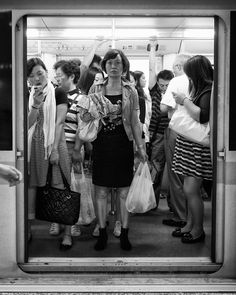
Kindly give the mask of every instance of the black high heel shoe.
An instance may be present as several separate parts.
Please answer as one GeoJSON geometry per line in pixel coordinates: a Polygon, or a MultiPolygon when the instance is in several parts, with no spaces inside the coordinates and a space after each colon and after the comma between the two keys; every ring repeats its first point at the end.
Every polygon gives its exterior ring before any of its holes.
{"type": "Polygon", "coordinates": [[[189,233],[189,231],[187,232],[183,232],[182,233],[181,228],[177,228],[172,232],[172,236],[175,237],[183,237],[185,235],[189,233]]]}
{"type": "Polygon", "coordinates": [[[187,243],[191,244],[195,243],[202,242],[205,240],[205,232],[203,231],[200,236],[199,236],[195,238],[193,238],[192,234],[190,232],[186,234],[183,237],[182,235],[181,242],[183,243],[187,243]]]}

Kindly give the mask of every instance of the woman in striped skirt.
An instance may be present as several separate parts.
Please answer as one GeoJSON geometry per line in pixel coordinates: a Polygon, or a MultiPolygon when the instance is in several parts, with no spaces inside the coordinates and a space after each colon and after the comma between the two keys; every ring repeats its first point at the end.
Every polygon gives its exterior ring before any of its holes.
{"type": "MultiPolygon", "coordinates": [[[[180,237],[183,243],[194,243],[204,241],[205,237],[203,226],[204,206],[200,190],[202,185],[203,179],[208,180],[212,180],[212,165],[211,160],[210,147],[193,142],[179,135],[177,137],[174,156],[172,166],[172,170],[176,173],[182,175],[184,178],[184,192],[186,196],[188,205],[188,217],[186,226],[182,229],[178,228],[172,233],[173,236],[180,237]]],[[[184,70],[190,81],[189,87],[190,99],[180,93],[173,93],[176,103],[184,106],[192,118],[203,124],[209,122],[211,92],[213,77],[213,70],[210,61],[204,56],[197,55],[189,59],[184,66],[184,70]]]]}

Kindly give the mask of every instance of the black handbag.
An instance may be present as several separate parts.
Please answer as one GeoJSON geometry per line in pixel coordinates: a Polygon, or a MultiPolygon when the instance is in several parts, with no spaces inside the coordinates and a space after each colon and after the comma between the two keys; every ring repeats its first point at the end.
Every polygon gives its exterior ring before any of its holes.
{"type": "Polygon", "coordinates": [[[65,189],[60,189],[51,187],[52,170],[52,165],[49,164],[49,166],[46,185],[43,187],[38,187],[36,197],[36,219],[44,220],[46,221],[53,222],[66,225],[74,225],[78,221],[80,209],[80,193],[76,192],[70,190],[70,187],[63,173],[61,167],[60,169],[65,189]]]}

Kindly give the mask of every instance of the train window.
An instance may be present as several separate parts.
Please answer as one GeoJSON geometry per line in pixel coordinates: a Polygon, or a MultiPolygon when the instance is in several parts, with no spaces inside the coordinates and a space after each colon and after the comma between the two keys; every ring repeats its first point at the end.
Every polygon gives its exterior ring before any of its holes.
{"type": "Polygon", "coordinates": [[[11,48],[12,44],[11,13],[9,12],[0,13],[0,23],[2,30],[4,40],[5,40],[0,48],[0,95],[1,99],[0,110],[0,130],[1,128],[0,137],[0,150],[12,150],[12,89],[8,86],[12,84],[12,54],[9,48],[11,48]]]}
{"type": "MultiPolygon", "coordinates": [[[[204,264],[208,271],[212,269],[210,263],[214,261],[213,255],[214,241],[212,234],[213,230],[212,211],[214,199],[211,195],[212,183],[206,181],[202,187],[201,195],[204,205],[204,227],[206,235],[204,242],[189,244],[181,243],[181,239],[172,236],[173,229],[183,224],[173,221],[174,215],[168,192],[169,190],[166,169],[164,170],[159,203],[155,210],[151,210],[143,214],[130,214],[130,231],[129,236],[133,246],[132,251],[124,251],[120,248],[116,233],[119,229],[119,219],[116,198],[116,189],[112,189],[109,197],[107,215],[108,247],[103,251],[95,251],[94,246],[96,239],[96,218],[89,216],[80,219],[77,227],[73,228],[72,248],[66,251],[61,251],[59,240],[63,238],[66,230],[64,226],[30,218],[30,232],[28,236],[26,259],[28,263],[37,264],[41,263],[41,270],[47,270],[47,263],[57,264],[65,270],[89,271],[93,270],[104,271],[134,271],[138,270],[153,271],[164,269],[168,271],[192,271],[194,265],[198,267],[199,272],[204,264]],[[166,219],[170,221],[162,221],[166,219]]],[[[177,54],[186,53],[191,55],[204,54],[214,65],[214,17],[171,17],[135,16],[131,17],[115,16],[94,17],[75,16],[28,16],[27,21],[27,58],[38,57],[43,60],[47,68],[49,78],[56,84],[54,68],[54,64],[61,60],[79,59],[83,61],[98,40],[105,40],[96,49],[95,53],[103,57],[107,50],[114,48],[121,49],[126,55],[130,62],[130,70],[134,71],[138,70],[144,72],[148,81],[149,74],[149,56],[148,45],[155,37],[158,41],[159,47],[155,57],[156,69],[166,69],[172,71],[173,61],[177,54]]],[[[31,188],[27,197],[31,201],[31,188]]],[[[145,90],[148,94],[147,82],[145,90]]]]}

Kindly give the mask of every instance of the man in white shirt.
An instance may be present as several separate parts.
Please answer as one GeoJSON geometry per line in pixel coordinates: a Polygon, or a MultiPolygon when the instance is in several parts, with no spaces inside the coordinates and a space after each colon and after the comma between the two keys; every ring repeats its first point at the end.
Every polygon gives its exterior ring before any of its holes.
{"type": "MultiPolygon", "coordinates": [[[[170,196],[170,204],[173,211],[174,215],[173,219],[163,219],[163,224],[176,227],[184,227],[186,223],[187,217],[187,208],[186,199],[183,190],[183,181],[180,175],[178,175],[171,170],[174,153],[175,143],[177,134],[169,128],[167,128],[164,135],[167,170],[168,178],[169,182],[170,196]]],[[[173,70],[175,77],[171,80],[165,93],[162,98],[160,107],[161,111],[165,113],[167,112],[170,119],[177,106],[173,97],[172,92],[179,92],[184,93],[188,96],[189,81],[187,77],[184,73],[183,69],[184,63],[192,56],[181,54],[177,55],[173,64],[173,70]]]]}

